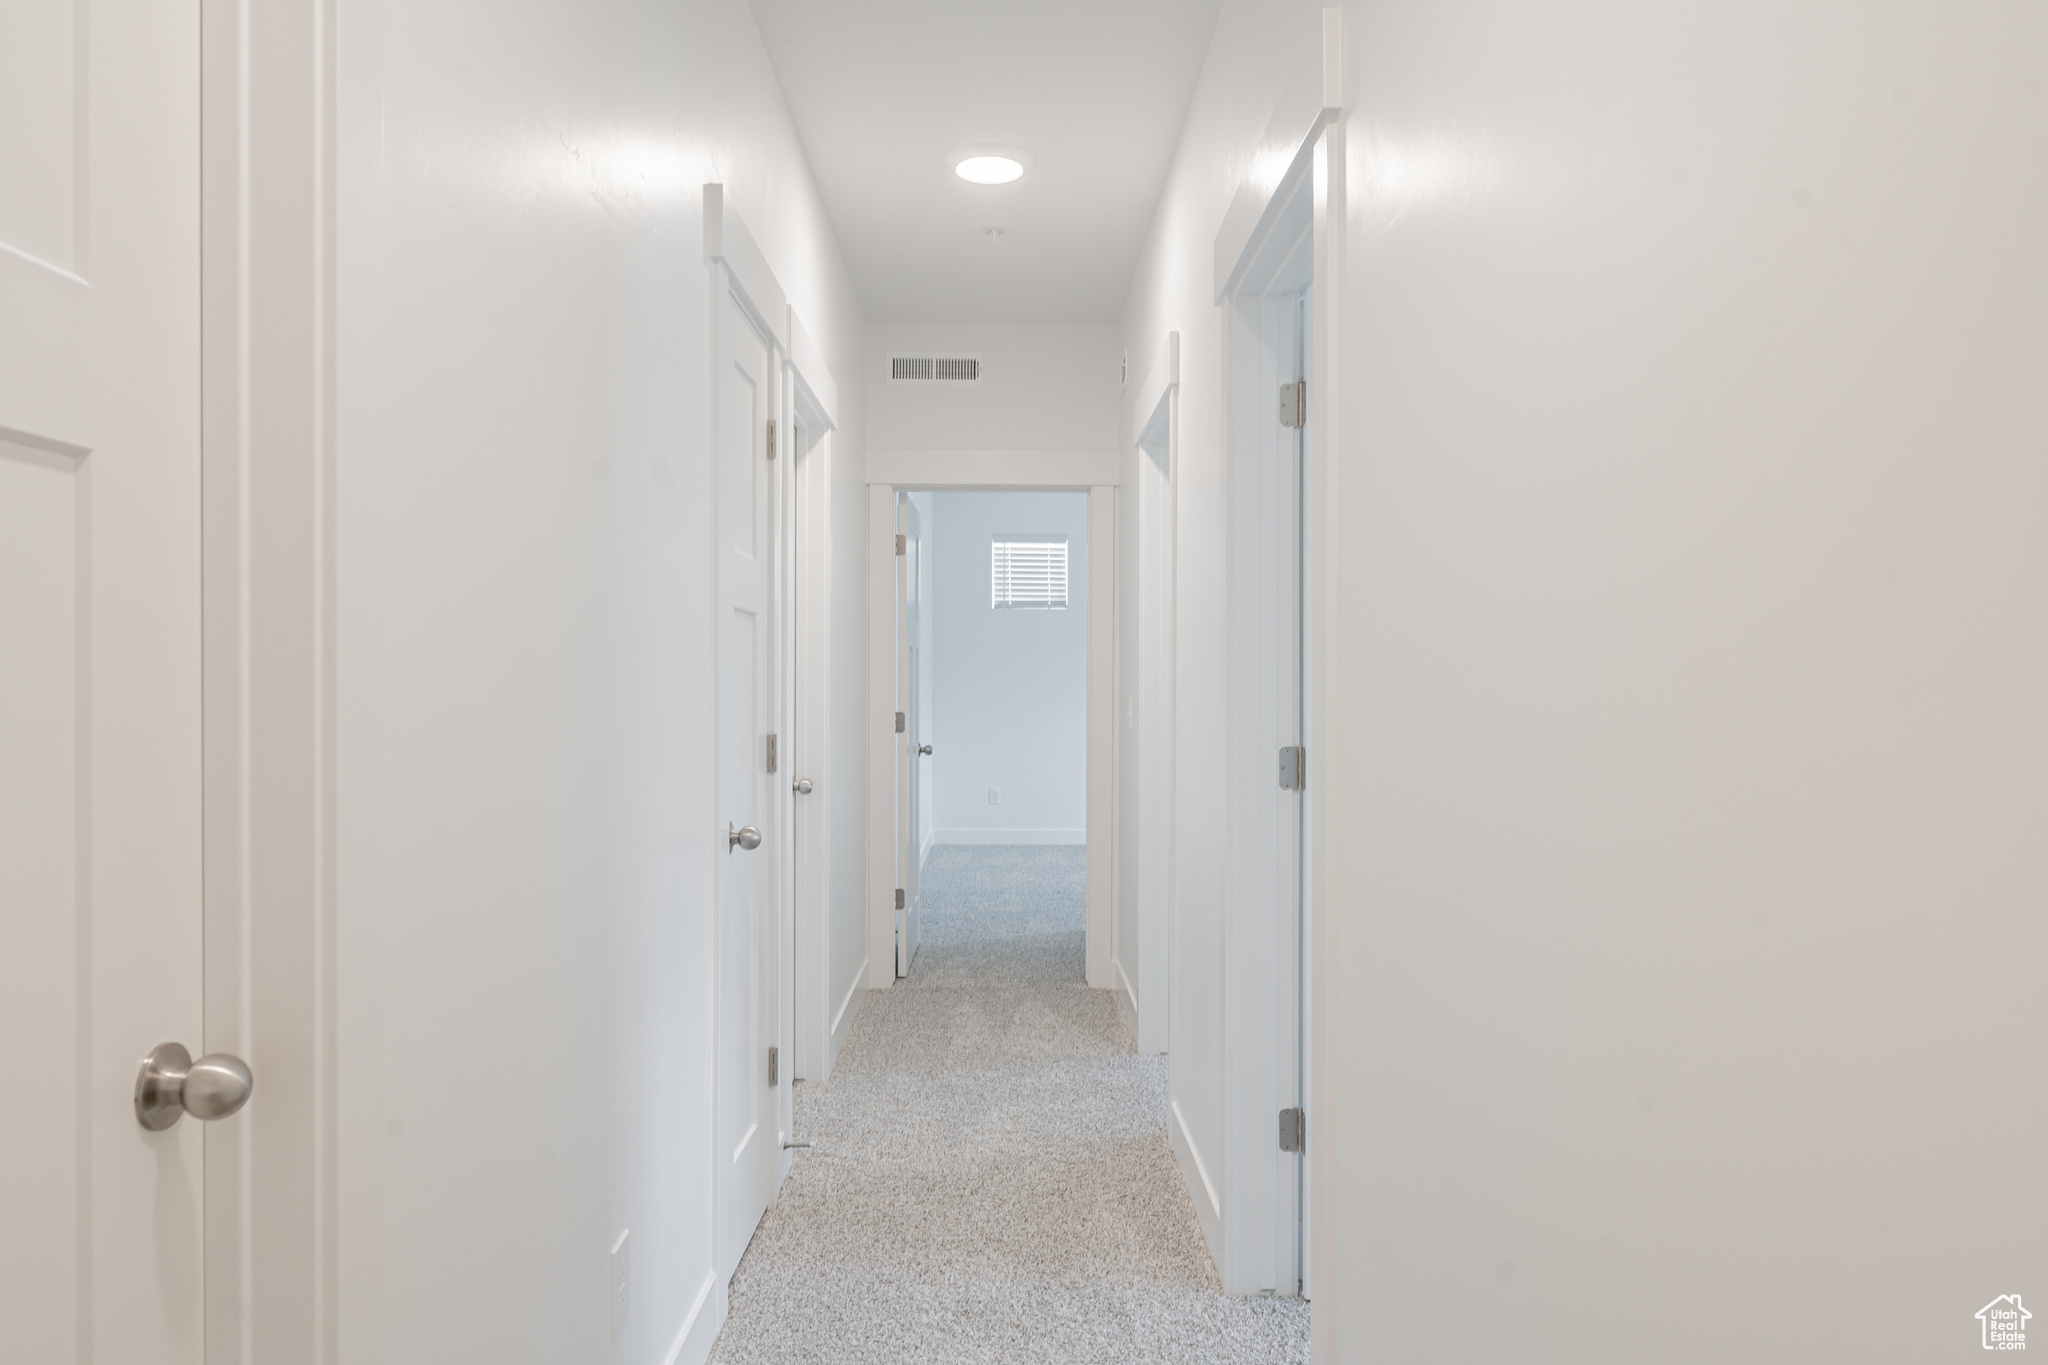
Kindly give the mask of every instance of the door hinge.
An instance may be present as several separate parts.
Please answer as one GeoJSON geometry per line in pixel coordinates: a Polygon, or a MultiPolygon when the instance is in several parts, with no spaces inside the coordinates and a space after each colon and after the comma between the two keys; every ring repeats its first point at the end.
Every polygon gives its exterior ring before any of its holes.
{"type": "Polygon", "coordinates": [[[1295,1107],[1279,1110],[1279,1128],[1280,1150],[1290,1153],[1304,1153],[1306,1146],[1306,1121],[1304,1108],[1295,1107]]]}
{"type": "Polygon", "coordinates": [[[895,908],[899,910],[906,908],[906,903],[905,892],[903,888],[895,888],[895,908]]]}
{"type": "Polygon", "coordinates": [[[779,1068],[778,1061],[778,1048],[772,1045],[768,1050],[768,1084],[772,1089],[778,1085],[779,1068]]]}
{"type": "Polygon", "coordinates": [[[1306,791],[1306,749],[1302,746],[1284,746],[1278,750],[1279,770],[1279,788],[1286,791],[1306,791]]]}
{"type": "Polygon", "coordinates": [[[900,734],[906,732],[906,713],[898,710],[895,714],[895,732],[900,734]]]}
{"type": "Polygon", "coordinates": [[[769,418],[766,425],[766,448],[767,458],[771,460],[775,459],[777,455],[777,426],[776,419],[769,418]]]}
{"type": "Polygon", "coordinates": [[[1281,386],[1279,408],[1281,425],[1291,428],[1305,427],[1307,414],[1306,380],[1298,380],[1281,386]]]}
{"type": "Polygon", "coordinates": [[[895,538],[895,553],[898,557],[907,555],[907,533],[898,533],[895,538]]]}
{"type": "Polygon", "coordinates": [[[777,736],[770,733],[767,737],[766,754],[766,772],[772,774],[778,771],[778,755],[777,736]]]}

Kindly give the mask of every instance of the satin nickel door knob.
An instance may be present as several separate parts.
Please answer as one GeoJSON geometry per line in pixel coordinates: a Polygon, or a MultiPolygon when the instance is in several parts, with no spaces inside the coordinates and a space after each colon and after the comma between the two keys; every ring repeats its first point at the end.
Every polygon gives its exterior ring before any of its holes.
{"type": "Polygon", "coordinates": [[[758,848],[762,841],[762,835],[756,826],[734,827],[729,825],[729,849],[737,847],[750,851],[758,848]]]}
{"type": "Polygon", "coordinates": [[[135,1087],[135,1109],[139,1124],[149,1131],[162,1131],[175,1125],[186,1114],[206,1122],[231,1116],[245,1105],[253,1092],[253,1076],[247,1064],[233,1055],[222,1053],[209,1054],[194,1062],[183,1045],[165,1042],[145,1057],[135,1087]]]}
{"type": "Polygon", "coordinates": [[[933,753],[932,745],[926,744],[918,747],[918,753],[922,755],[929,756],[933,753]]]}
{"type": "Polygon", "coordinates": [[[797,779],[793,786],[793,790],[798,794],[808,795],[813,792],[814,786],[811,780],[807,778],[797,779]]]}

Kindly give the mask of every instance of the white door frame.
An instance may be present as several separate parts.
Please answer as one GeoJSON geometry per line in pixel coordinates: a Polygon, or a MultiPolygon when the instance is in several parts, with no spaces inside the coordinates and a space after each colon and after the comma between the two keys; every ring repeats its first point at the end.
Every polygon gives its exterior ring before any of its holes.
{"type": "Polygon", "coordinates": [[[1118,453],[1114,451],[870,450],[865,454],[868,496],[868,877],[869,989],[888,989],[895,983],[897,778],[895,593],[896,494],[900,491],[1081,491],[1089,494],[1089,566],[1087,696],[1087,888],[1085,978],[1090,988],[1113,989],[1115,756],[1114,749],[1118,453]]]}
{"type": "Polygon", "coordinates": [[[831,485],[836,423],[836,387],[819,351],[791,307],[789,324],[792,349],[787,361],[786,448],[791,599],[784,604],[790,627],[790,718],[785,768],[793,806],[790,926],[792,949],[791,1063],[794,1078],[821,1082],[828,1078],[845,1034],[840,1022],[849,1015],[851,999],[830,999],[830,863],[831,813],[835,792],[830,766],[831,485]],[[797,796],[794,783],[808,780],[811,792],[797,796]]]}
{"type": "Polygon", "coordinates": [[[1292,1296],[1299,1286],[1299,1156],[1279,1151],[1274,1120],[1280,1110],[1301,1105],[1303,904],[1298,881],[1307,847],[1296,841],[1315,792],[1282,792],[1276,755],[1283,735],[1294,743],[1294,696],[1301,660],[1293,604],[1299,566],[1297,442],[1277,418],[1278,388],[1299,375],[1299,308],[1312,266],[1310,186],[1304,176],[1261,259],[1225,303],[1227,537],[1228,541],[1226,811],[1225,1016],[1233,1022],[1225,1043],[1227,1242],[1241,1274],[1257,1280],[1258,1288],[1292,1296]]]}
{"type": "MultiPolygon", "coordinates": [[[[1296,300],[1310,283],[1312,217],[1308,176],[1301,174],[1284,181],[1277,196],[1285,205],[1240,283],[1224,300],[1226,613],[1225,880],[1223,903],[1224,1124],[1219,1217],[1225,1285],[1239,1292],[1295,1293],[1298,1285],[1296,1191],[1301,1157],[1279,1151],[1276,1115],[1300,1103],[1299,903],[1281,905],[1282,859],[1295,857],[1291,838],[1283,838],[1281,800],[1313,801],[1315,790],[1283,797],[1278,785],[1277,751],[1283,706],[1278,687],[1282,652],[1291,648],[1293,623],[1280,620],[1279,597],[1294,568],[1292,537],[1282,535],[1280,499],[1291,488],[1281,466],[1293,467],[1293,441],[1280,441],[1277,391],[1294,373],[1296,300]]],[[[1311,756],[1310,779],[1321,776],[1311,756]]]]}
{"type": "MultiPolygon", "coordinates": [[[[337,7],[319,0],[281,0],[256,11],[220,0],[201,0],[202,500],[205,1050],[232,1052],[250,1061],[257,1088],[239,1123],[214,1125],[206,1135],[206,1361],[218,1365],[260,1357],[289,1364],[338,1361],[340,1240],[336,1184],[340,1138],[339,959],[350,950],[337,915],[335,713],[337,214],[337,7]]],[[[375,1073],[377,1042],[356,1038],[350,1064],[358,1075],[375,1073]]]]}
{"type": "Polygon", "coordinates": [[[1117,912],[1112,965],[1119,1000],[1140,1054],[1161,1054],[1168,1049],[1175,781],[1174,750],[1175,548],[1179,440],[1180,334],[1169,332],[1163,352],[1137,392],[1129,443],[1135,453],[1120,510],[1120,603],[1119,640],[1135,628],[1133,658],[1119,661],[1118,685],[1123,701],[1123,742],[1119,745],[1116,853],[1117,912]]]}

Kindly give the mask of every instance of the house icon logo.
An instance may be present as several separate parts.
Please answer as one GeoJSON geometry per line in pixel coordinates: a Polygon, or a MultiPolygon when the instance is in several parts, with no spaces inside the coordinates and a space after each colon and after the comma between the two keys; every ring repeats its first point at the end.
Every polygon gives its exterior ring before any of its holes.
{"type": "Polygon", "coordinates": [[[2019,1294],[2010,1294],[1996,1298],[1975,1314],[1982,1324],[1982,1345],[1985,1350],[2026,1350],[2025,1325],[2032,1314],[2023,1308],[2019,1294]]]}

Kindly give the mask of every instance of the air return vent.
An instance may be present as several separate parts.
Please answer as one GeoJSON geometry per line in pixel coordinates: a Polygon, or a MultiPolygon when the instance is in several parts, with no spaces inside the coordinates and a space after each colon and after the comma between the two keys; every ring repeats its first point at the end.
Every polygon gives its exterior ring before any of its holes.
{"type": "Polygon", "coordinates": [[[981,356],[969,353],[935,354],[889,353],[889,384],[894,385],[978,385],[981,379],[981,356]]]}

